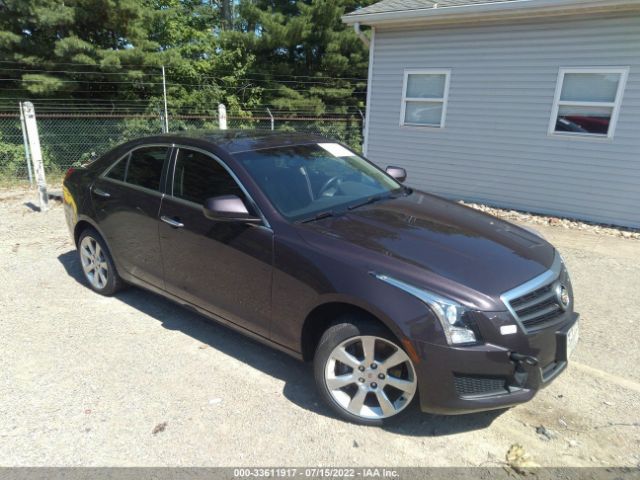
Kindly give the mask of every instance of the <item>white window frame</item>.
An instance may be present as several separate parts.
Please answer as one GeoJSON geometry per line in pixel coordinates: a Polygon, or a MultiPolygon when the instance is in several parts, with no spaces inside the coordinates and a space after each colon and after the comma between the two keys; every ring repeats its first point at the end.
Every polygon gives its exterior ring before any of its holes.
{"type": "Polygon", "coordinates": [[[400,126],[420,128],[443,129],[445,125],[450,83],[451,69],[405,69],[404,74],[402,92],[402,98],[400,120],[400,126]],[[424,98],[406,97],[407,90],[408,77],[413,74],[445,75],[445,80],[443,98],[424,98]],[[408,101],[415,102],[442,103],[442,112],[439,125],[431,124],[409,123],[405,122],[406,105],[408,101]]]}
{"type": "Polygon", "coordinates": [[[629,71],[629,67],[560,67],[558,75],[557,82],[548,132],[550,136],[569,138],[596,139],[613,139],[616,128],[628,76],[629,71]],[[612,74],[620,74],[620,79],[614,102],[578,101],[564,101],[560,100],[561,95],[564,82],[565,75],[575,73],[612,74]],[[608,131],[607,135],[592,133],[568,132],[559,132],[555,130],[556,126],[559,109],[562,106],[603,107],[612,108],[612,112],[608,131]]]}

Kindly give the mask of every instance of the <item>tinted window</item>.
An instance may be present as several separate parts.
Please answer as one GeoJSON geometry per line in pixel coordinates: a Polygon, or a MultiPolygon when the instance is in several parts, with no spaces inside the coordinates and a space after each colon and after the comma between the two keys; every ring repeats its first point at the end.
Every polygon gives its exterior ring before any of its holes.
{"type": "Polygon", "coordinates": [[[106,176],[106,177],[124,182],[127,164],[129,155],[126,156],[119,160],[109,171],[106,176]]]}
{"type": "Polygon", "coordinates": [[[160,183],[164,161],[167,153],[167,147],[148,147],[134,150],[131,154],[125,180],[127,183],[154,190],[160,190],[160,183]]]}
{"type": "Polygon", "coordinates": [[[318,213],[352,207],[373,196],[381,198],[394,196],[403,192],[402,186],[396,181],[356,154],[336,143],[311,144],[258,150],[235,154],[236,158],[242,163],[281,214],[291,220],[305,219],[318,213]]]}
{"type": "Polygon", "coordinates": [[[220,163],[211,157],[199,152],[181,149],[178,154],[176,161],[173,188],[173,195],[202,205],[207,198],[223,195],[236,195],[244,199],[243,193],[235,181],[220,163]]]}

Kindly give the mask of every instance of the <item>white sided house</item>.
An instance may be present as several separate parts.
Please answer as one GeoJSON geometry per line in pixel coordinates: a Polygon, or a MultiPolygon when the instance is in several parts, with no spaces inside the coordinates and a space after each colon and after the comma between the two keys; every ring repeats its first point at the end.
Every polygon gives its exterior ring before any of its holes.
{"type": "Polygon", "coordinates": [[[380,166],[395,165],[408,169],[408,184],[450,198],[482,202],[498,206],[640,228],[640,0],[385,0],[343,16],[343,21],[353,25],[366,42],[359,26],[371,26],[369,81],[364,146],[365,154],[380,166]]]}

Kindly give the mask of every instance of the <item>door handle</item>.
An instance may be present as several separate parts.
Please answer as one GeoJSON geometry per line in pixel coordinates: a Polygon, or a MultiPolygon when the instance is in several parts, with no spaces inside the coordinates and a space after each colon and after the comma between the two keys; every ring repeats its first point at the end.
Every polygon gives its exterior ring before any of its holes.
{"type": "Polygon", "coordinates": [[[92,189],[93,193],[94,193],[99,196],[106,198],[108,198],[112,195],[111,194],[99,188],[96,187],[92,189]]]}
{"type": "Polygon", "coordinates": [[[184,224],[174,219],[170,218],[166,216],[161,216],[160,218],[162,221],[175,228],[183,228],[184,224]]]}

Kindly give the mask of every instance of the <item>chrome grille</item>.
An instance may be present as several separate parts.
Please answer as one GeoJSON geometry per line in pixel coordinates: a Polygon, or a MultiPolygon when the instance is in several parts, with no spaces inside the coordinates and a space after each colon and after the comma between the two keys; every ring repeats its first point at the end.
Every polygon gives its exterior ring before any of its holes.
{"type": "Polygon", "coordinates": [[[502,295],[502,300],[516,320],[520,323],[528,334],[551,325],[564,312],[557,298],[556,289],[562,265],[559,257],[557,254],[551,269],[528,282],[502,295]]]}
{"type": "Polygon", "coordinates": [[[529,330],[540,328],[544,326],[563,312],[562,308],[557,300],[555,290],[556,283],[554,282],[521,297],[516,298],[510,302],[511,306],[517,317],[525,328],[529,330]]]}

